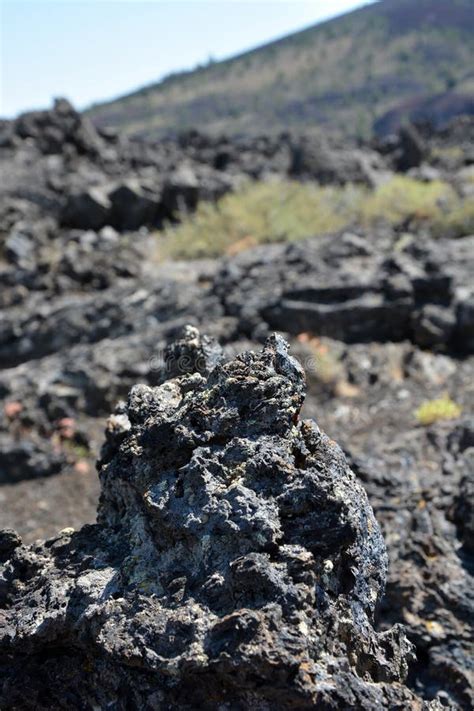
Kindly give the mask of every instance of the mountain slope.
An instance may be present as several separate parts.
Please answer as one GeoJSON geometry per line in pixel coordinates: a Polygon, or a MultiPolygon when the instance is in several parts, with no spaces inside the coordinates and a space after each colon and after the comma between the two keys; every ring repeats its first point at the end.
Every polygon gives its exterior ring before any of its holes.
{"type": "Polygon", "coordinates": [[[474,83],[474,2],[468,0],[382,0],[376,3],[286,37],[231,59],[191,71],[177,74],[114,101],[92,107],[88,113],[98,126],[112,126],[136,135],[164,135],[193,127],[202,128],[210,132],[255,133],[290,129],[306,131],[318,126],[351,135],[369,134],[375,120],[384,130],[383,115],[401,108],[400,116],[423,107],[442,106],[438,113],[441,119],[453,112],[473,111],[474,83]]]}

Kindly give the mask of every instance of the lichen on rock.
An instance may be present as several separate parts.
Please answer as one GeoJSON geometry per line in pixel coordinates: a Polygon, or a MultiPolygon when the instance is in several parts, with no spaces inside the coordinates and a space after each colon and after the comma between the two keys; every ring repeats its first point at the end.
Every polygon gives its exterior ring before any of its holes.
{"type": "Polygon", "coordinates": [[[384,589],[387,561],[384,542],[365,493],[348,466],[342,450],[312,422],[298,419],[305,393],[304,372],[280,336],[270,336],[261,352],[247,351],[226,362],[214,344],[191,328],[167,352],[169,378],[156,387],[136,385],[109,421],[98,469],[102,488],[97,524],[74,533],[67,529],[51,540],[23,547],[10,531],[0,551],[6,550],[0,585],[0,650],[3,658],[1,708],[26,709],[263,709],[366,709],[424,707],[403,683],[412,649],[399,626],[380,633],[373,628],[375,611],[384,589]]]}

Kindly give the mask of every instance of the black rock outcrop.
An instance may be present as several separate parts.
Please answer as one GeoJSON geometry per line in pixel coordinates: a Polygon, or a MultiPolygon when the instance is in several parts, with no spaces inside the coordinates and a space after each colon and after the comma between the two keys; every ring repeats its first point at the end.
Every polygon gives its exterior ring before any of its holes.
{"type": "Polygon", "coordinates": [[[52,110],[27,112],[19,116],[13,124],[13,134],[21,139],[30,139],[35,142],[43,154],[61,154],[69,147],[78,153],[96,156],[103,150],[103,142],[90,120],[84,117],[64,98],[56,99],[52,110]]]}
{"type": "Polygon", "coordinates": [[[377,634],[373,616],[384,589],[387,560],[384,542],[365,494],[336,443],[323,434],[314,422],[298,420],[305,393],[304,373],[281,337],[271,336],[260,353],[248,351],[224,363],[213,344],[188,327],[182,341],[166,351],[172,377],[156,387],[137,385],[109,421],[99,467],[102,490],[97,524],[73,533],[69,528],[51,540],[24,547],[10,530],[0,536],[0,552],[5,559],[0,582],[2,679],[1,707],[11,709],[92,708],[189,709],[343,709],[422,708],[426,705],[403,684],[412,649],[398,626],[377,634]]]}
{"type": "Polygon", "coordinates": [[[242,333],[253,335],[262,331],[262,322],[270,328],[296,334],[306,331],[334,338],[348,343],[409,340],[423,347],[455,350],[465,353],[472,352],[473,315],[472,308],[471,273],[473,265],[474,240],[471,236],[458,241],[441,239],[436,241],[417,237],[401,253],[394,248],[393,235],[380,229],[375,240],[348,232],[337,235],[338,239],[324,237],[287,245],[272,245],[249,250],[222,261],[213,283],[214,292],[222,301],[227,314],[238,318],[242,333]]]}

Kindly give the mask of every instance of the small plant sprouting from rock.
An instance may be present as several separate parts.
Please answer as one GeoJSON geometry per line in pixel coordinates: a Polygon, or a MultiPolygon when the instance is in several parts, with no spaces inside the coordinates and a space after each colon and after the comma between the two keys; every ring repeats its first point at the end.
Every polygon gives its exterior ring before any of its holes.
{"type": "Polygon", "coordinates": [[[462,408],[456,403],[446,394],[439,398],[424,402],[415,412],[415,416],[420,425],[427,426],[442,421],[457,419],[462,414],[462,408]]]}

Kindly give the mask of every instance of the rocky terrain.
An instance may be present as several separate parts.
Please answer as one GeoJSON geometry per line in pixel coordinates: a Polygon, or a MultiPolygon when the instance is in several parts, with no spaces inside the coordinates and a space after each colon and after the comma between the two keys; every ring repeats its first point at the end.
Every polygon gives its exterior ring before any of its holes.
{"type": "Polygon", "coordinates": [[[474,235],[456,239],[381,225],[287,244],[266,245],[214,260],[163,262],[159,255],[160,227],[191,211],[203,200],[215,200],[249,178],[267,180],[277,175],[332,185],[353,182],[371,186],[398,170],[428,181],[441,177],[465,195],[472,194],[472,121],[462,120],[440,132],[409,129],[388,140],[353,146],[289,134],[236,141],[188,133],[176,141],[144,142],[97,130],[63,100],[50,111],[28,114],[0,125],[0,309],[0,527],[17,530],[0,537],[3,677],[2,708],[312,708],[438,708],[472,708],[472,631],[474,396],[474,235]],[[417,417],[420,404],[449,396],[457,406],[452,419],[417,417]],[[274,330],[286,335],[293,358],[274,330]]]}
{"type": "Polygon", "coordinates": [[[295,708],[391,707],[412,702],[415,698],[402,684],[412,651],[399,626],[377,634],[372,627],[374,612],[383,590],[387,558],[382,537],[362,487],[349,469],[340,449],[309,420],[298,422],[304,395],[304,372],[280,336],[269,337],[261,353],[247,351],[224,364],[216,346],[188,326],[183,339],[170,346],[164,363],[169,372],[189,370],[155,388],[138,384],[108,422],[107,440],[98,466],[102,489],[97,525],[77,533],[65,532],[46,543],[23,548],[11,534],[3,537],[3,547],[15,551],[5,566],[3,597],[6,608],[1,646],[6,666],[3,699],[9,706],[36,709],[63,706],[65,697],[75,708],[219,708],[295,708]]]}

